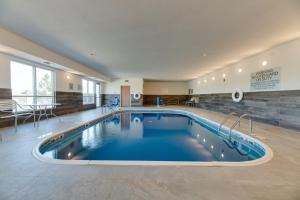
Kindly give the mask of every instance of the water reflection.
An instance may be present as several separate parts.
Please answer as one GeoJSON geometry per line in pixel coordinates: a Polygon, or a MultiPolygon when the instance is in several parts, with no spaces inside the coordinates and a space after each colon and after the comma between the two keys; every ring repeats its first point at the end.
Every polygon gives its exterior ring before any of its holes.
{"type": "Polygon", "coordinates": [[[60,141],[45,145],[41,150],[43,154],[51,158],[66,159],[99,160],[149,160],[172,161],[241,161],[252,160],[261,157],[264,153],[262,149],[252,141],[247,140],[234,135],[230,141],[225,137],[205,128],[204,125],[186,116],[176,114],[158,113],[135,113],[125,112],[108,118],[85,129],[79,130],[67,136],[60,141]]]}

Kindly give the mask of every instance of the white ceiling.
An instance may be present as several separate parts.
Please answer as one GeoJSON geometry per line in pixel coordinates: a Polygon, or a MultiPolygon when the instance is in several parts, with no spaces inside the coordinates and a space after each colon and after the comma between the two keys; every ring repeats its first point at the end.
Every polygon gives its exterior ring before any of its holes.
{"type": "Polygon", "coordinates": [[[264,50],[283,42],[300,36],[300,0],[294,0],[144,0],[91,0],[87,1],[79,0],[29,0],[25,1],[11,0],[0,0],[0,25],[48,48],[91,67],[104,74],[115,78],[142,77],[146,79],[173,80],[184,80],[191,79],[235,61],[264,50]],[[94,52],[94,56],[89,55],[94,52]]]}

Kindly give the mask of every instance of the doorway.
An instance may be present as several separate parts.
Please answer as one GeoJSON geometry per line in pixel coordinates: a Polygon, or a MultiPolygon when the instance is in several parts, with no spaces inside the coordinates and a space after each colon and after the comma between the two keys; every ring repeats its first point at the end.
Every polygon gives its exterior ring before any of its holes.
{"type": "Polygon", "coordinates": [[[130,86],[121,86],[121,106],[124,107],[130,107],[130,99],[131,101],[130,94],[130,86]]]}

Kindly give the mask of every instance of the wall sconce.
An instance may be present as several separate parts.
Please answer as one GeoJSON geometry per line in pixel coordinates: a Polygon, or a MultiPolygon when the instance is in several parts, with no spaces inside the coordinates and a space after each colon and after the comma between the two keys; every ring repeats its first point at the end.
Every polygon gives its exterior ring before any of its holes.
{"type": "Polygon", "coordinates": [[[226,76],[225,72],[222,76],[223,78],[223,82],[226,82],[226,76]]]}

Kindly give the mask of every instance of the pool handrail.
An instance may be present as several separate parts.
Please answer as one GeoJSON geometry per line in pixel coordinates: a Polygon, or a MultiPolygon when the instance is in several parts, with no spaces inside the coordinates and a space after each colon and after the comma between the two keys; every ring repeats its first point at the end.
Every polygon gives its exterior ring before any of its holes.
{"type": "Polygon", "coordinates": [[[224,119],[220,124],[218,128],[218,134],[220,131],[222,126],[228,121],[230,117],[235,115],[238,113],[234,112],[229,113],[226,117],[225,119],[224,117],[224,119]]]}
{"type": "Polygon", "coordinates": [[[253,128],[251,116],[248,114],[242,114],[233,124],[230,128],[229,133],[229,138],[230,140],[232,131],[236,126],[237,124],[241,125],[240,124],[241,119],[245,117],[249,117],[250,132],[251,134],[253,129],[253,128]]]}

